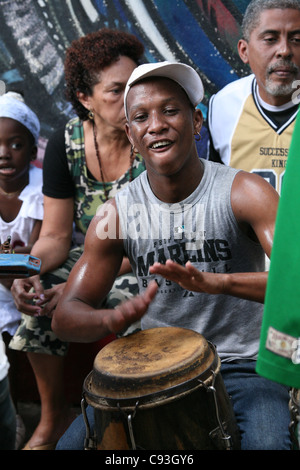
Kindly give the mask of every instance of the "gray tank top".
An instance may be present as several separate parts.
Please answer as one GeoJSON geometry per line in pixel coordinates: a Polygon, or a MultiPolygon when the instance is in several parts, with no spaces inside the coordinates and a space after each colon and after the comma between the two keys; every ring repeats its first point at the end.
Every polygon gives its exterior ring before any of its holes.
{"type": "Polygon", "coordinates": [[[178,326],[191,329],[200,333],[217,347],[217,351],[222,361],[230,361],[240,359],[253,359],[257,357],[263,308],[262,304],[224,295],[212,295],[187,291],[177,284],[155,275],[149,274],[149,267],[156,261],[163,263],[169,258],[183,265],[189,260],[202,272],[244,272],[265,271],[265,257],[262,247],[246,236],[239,228],[232,210],[230,199],[232,183],[238,170],[202,159],[204,167],[204,174],[200,184],[188,198],[176,204],[166,204],[157,199],[151,190],[147,177],[147,172],[142,173],[138,178],[116,195],[116,200],[125,250],[129,258],[142,292],[153,278],[159,286],[156,296],[142,320],[142,329],[166,326],[178,326]]]}

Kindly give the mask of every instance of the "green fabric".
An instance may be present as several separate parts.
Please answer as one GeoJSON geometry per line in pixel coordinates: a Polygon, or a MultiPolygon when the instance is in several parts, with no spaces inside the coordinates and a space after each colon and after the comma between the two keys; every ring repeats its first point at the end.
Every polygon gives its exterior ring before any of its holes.
{"type": "Polygon", "coordinates": [[[257,366],[256,370],[261,375],[275,381],[294,388],[300,388],[300,364],[296,361],[294,356],[288,354],[284,358],[284,353],[287,343],[282,335],[288,335],[288,340],[293,341],[291,351],[300,337],[300,115],[298,115],[295,126],[289,151],[277,216],[266,295],[257,366]],[[270,338],[277,339],[277,348],[270,347],[270,338]]]}

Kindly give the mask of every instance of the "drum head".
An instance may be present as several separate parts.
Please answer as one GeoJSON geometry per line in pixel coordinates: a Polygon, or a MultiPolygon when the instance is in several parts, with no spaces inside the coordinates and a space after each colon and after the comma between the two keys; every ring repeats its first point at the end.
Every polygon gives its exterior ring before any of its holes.
{"type": "Polygon", "coordinates": [[[92,373],[86,379],[84,388],[92,400],[94,407],[107,398],[110,403],[116,399],[119,403],[133,401],[146,402],[152,395],[151,401],[158,400],[159,394],[165,400],[169,390],[172,396],[199,385],[199,379],[205,381],[218,366],[218,358],[212,345],[206,341],[202,335],[188,329],[173,327],[164,327],[139,331],[129,336],[118,339],[106,345],[96,356],[92,373]]]}

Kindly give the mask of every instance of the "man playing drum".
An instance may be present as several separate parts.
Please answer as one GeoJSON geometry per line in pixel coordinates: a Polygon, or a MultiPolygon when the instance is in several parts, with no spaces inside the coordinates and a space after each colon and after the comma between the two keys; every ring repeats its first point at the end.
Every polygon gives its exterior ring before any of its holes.
{"type": "MultiPolygon", "coordinates": [[[[215,345],[222,362],[221,373],[232,402],[240,432],[242,449],[290,449],[289,425],[290,419],[288,406],[289,396],[287,389],[256,374],[255,370],[267,277],[264,264],[265,254],[270,257],[278,199],[278,193],[261,177],[198,158],[194,136],[200,132],[203,120],[202,113],[196,107],[203,98],[203,86],[198,74],[190,67],[184,64],[163,62],[139,66],[131,75],[125,91],[126,130],[129,140],[145,159],[146,171],[113,199],[103,205],[91,223],[86,239],[84,253],[72,271],[62,298],[53,316],[52,325],[58,336],[67,341],[92,342],[111,333],[116,333],[141,318],[142,329],[177,326],[197,331],[215,345]],[[140,295],[110,311],[99,307],[113,283],[124,255],[128,256],[139,283],[140,295]]],[[[67,433],[71,443],[70,448],[76,447],[72,430],[78,425],[75,421],[67,433]]],[[[67,448],[65,441],[57,448],[67,448]]]]}

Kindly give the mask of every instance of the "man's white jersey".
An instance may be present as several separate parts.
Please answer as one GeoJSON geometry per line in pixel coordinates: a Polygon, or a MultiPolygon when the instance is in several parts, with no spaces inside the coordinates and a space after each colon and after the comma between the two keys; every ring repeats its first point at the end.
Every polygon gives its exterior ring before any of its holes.
{"type": "Polygon", "coordinates": [[[219,158],[208,157],[212,159],[218,161],[235,168],[258,174],[265,178],[280,194],[292,134],[298,109],[292,102],[285,107],[275,108],[269,112],[262,107],[259,100],[255,76],[253,74],[231,83],[211,98],[208,113],[208,127],[210,132],[212,151],[218,152],[219,158]],[[275,121],[276,111],[287,118],[280,119],[280,123],[275,121]]]}

